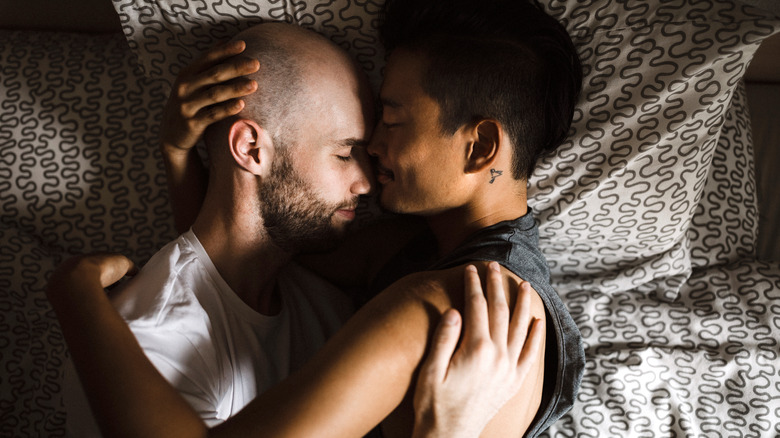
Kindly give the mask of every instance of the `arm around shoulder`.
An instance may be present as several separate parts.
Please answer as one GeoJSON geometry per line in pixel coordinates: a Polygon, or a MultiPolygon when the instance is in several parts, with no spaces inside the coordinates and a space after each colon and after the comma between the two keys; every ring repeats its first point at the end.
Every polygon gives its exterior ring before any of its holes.
{"type": "MultiPolygon", "coordinates": [[[[361,437],[391,414],[383,429],[387,437],[410,437],[414,423],[411,399],[420,365],[427,350],[435,328],[443,314],[452,307],[463,308],[463,267],[450,270],[418,273],[401,279],[366,305],[347,324],[303,369],[276,387],[260,396],[243,411],[214,431],[217,436],[230,436],[255,433],[270,436],[307,437],[361,437]]],[[[482,436],[507,436],[507,430],[517,430],[520,437],[538,408],[541,391],[543,353],[533,356],[525,370],[527,375],[512,393],[518,393],[496,415],[488,424],[482,436]]],[[[499,408],[506,399],[495,402],[499,408]]],[[[537,347],[543,350],[543,339],[537,347]]],[[[418,436],[437,436],[432,433],[418,436]]]]}

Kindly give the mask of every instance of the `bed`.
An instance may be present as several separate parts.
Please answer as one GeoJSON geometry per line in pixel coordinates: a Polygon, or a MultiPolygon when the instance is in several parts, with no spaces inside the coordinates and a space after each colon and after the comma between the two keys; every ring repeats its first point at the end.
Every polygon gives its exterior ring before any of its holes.
{"type": "MultiPolygon", "coordinates": [[[[780,162],[780,81],[745,84],[744,75],[761,43],[780,31],[780,5],[771,0],[544,1],[539,2],[569,30],[585,66],[585,84],[568,140],[555,154],[542,160],[529,183],[529,200],[540,226],[540,244],[550,265],[554,283],[583,334],[587,362],[583,383],[574,408],[548,432],[548,436],[780,436],[780,214],[776,170],[780,162]]],[[[173,78],[181,67],[216,41],[263,20],[284,20],[319,30],[347,49],[363,66],[375,87],[381,79],[383,55],[376,36],[376,15],[382,2],[367,0],[218,2],[114,0],[110,12],[123,31],[103,33],[28,29],[0,29],[0,361],[0,436],[62,436],[65,422],[59,385],[67,349],[43,291],[52,268],[70,255],[95,251],[119,251],[141,264],[175,235],[162,164],[156,145],[160,115],[173,78]]]]}

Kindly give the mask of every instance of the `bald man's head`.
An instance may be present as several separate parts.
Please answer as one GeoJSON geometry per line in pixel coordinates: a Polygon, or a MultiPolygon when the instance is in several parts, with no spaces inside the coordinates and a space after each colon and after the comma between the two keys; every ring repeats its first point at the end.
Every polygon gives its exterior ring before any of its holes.
{"type": "MultiPolygon", "coordinates": [[[[255,121],[269,133],[279,148],[295,143],[312,101],[316,101],[321,87],[358,87],[362,99],[369,88],[357,66],[345,52],[325,37],[296,25],[284,23],[266,23],[244,30],[232,39],[246,42],[246,48],[240,56],[257,59],[260,65],[259,71],[247,77],[258,82],[258,91],[244,98],[246,105],[240,114],[217,125],[225,128],[237,118],[246,118],[255,121]]],[[[224,155],[224,129],[213,129],[205,135],[210,157],[224,155]]]]}

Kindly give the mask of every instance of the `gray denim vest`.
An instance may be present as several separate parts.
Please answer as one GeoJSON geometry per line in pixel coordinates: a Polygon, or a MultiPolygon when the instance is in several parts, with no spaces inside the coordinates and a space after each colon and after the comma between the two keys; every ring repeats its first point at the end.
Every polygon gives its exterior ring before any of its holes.
{"type": "Polygon", "coordinates": [[[413,241],[380,272],[374,284],[373,291],[380,291],[399,278],[413,272],[445,269],[477,261],[496,261],[532,285],[544,302],[547,320],[547,341],[545,363],[545,375],[542,401],[536,416],[526,433],[525,437],[536,437],[571,409],[580,385],[585,365],[584,352],[581,335],[572,317],[554,289],[549,285],[549,269],[545,259],[538,247],[538,231],[530,208],[527,214],[517,219],[498,223],[480,230],[472,235],[452,252],[432,263],[436,253],[436,243],[431,233],[426,233],[413,241]]]}

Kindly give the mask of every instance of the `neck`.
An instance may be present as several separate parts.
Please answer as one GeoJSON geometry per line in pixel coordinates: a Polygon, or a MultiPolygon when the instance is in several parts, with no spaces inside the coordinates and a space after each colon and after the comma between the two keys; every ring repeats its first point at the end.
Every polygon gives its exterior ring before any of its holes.
{"type": "Polygon", "coordinates": [[[250,307],[262,314],[269,315],[277,315],[281,308],[281,298],[275,290],[277,276],[281,268],[290,261],[292,255],[280,249],[273,243],[265,230],[261,216],[244,202],[237,201],[248,198],[234,191],[232,196],[226,196],[224,191],[218,196],[213,196],[216,191],[210,188],[200,212],[192,227],[194,232],[221,276],[236,294],[250,307]]]}
{"type": "Polygon", "coordinates": [[[484,193],[474,197],[465,205],[434,215],[427,217],[428,225],[437,240],[439,256],[443,256],[456,248],[466,240],[469,236],[482,229],[496,224],[503,221],[513,220],[526,214],[528,210],[525,190],[519,193],[510,189],[494,193],[484,193]]]}

